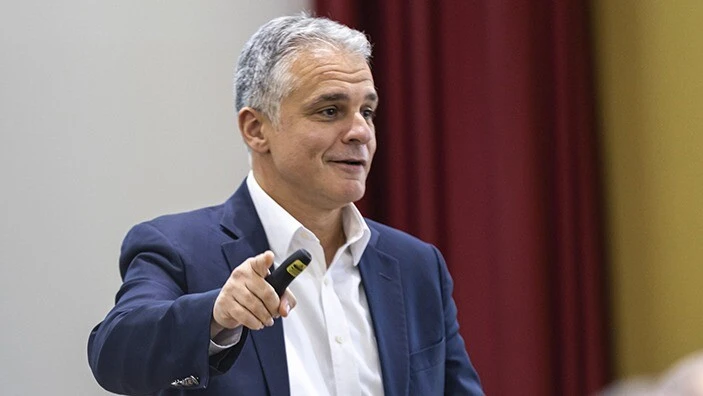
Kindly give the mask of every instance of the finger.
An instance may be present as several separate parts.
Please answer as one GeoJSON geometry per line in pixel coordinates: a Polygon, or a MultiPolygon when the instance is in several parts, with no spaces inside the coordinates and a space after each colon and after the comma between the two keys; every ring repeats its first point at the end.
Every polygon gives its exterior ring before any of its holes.
{"type": "Polygon", "coordinates": [[[214,331],[217,333],[222,330],[217,328],[218,326],[227,329],[232,329],[243,324],[241,321],[242,317],[235,312],[236,308],[238,304],[230,294],[223,288],[217,298],[213,308],[212,318],[216,325],[211,325],[211,337],[214,331]]]}
{"type": "Polygon", "coordinates": [[[273,325],[273,319],[268,311],[258,297],[254,295],[243,285],[237,285],[232,288],[232,292],[228,296],[225,308],[228,317],[251,329],[256,330],[261,329],[265,325],[269,326],[273,325]]]}
{"type": "Polygon", "coordinates": [[[280,300],[271,285],[262,278],[248,280],[245,285],[246,292],[240,294],[242,297],[241,303],[247,307],[252,313],[264,323],[271,325],[274,317],[278,316],[277,310],[280,300]]]}
{"type": "Polygon", "coordinates": [[[281,296],[279,305],[278,306],[278,312],[282,317],[287,317],[291,310],[297,305],[297,301],[293,293],[287,288],[282,296],[281,296]]]}
{"type": "MultiPolygon", "coordinates": [[[[278,308],[280,300],[274,289],[269,283],[265,281],[265,277],[270,274],[269,269],[273,263],[274,259],[273,253],[269,250],[252,258],[249,266],[256,275],[248,278],[246,282],[246,287],[251,293],[259,298],[266,308],[270,316],[279,317],[278,308]]],[[[258,312],[255,312],[259,318],[258,312]]]]}
{"type": "Polygon", "coordinates": [[[233,320],[246,327],[252,330],[259,330],[263,328],[265,324],[253,313],[244,306],[236,302],[233,304],[228,312],[229,317],[233,320]]]}
{"type": "MultiPolygon", "coordinates": [[[[238,279],[240,280],[230,279],[222,289],[215,302],[213,309],[213,317],[217,323],[226,328],[233,328],[240,324],[252,329],[259,329],[266,325],[273,325],[273,319],[271,314],[259,297],[254,294],[247,288],[246,283],[253,280],[238,279]]],[[[262,278],[255,278],[266,287],[270,289],[269,293],[273,294],[276,299],[276,308],[278,305],[277,297],[270,286],[262,278]]]]}
{"type": "Polygon", "coordinates": [[[256,318],[260,322],[267,326],[273,325],[274,315],[278,306],[278,297],[271,286],[262,279],[258,279],[258,283],[263,283],[267,289],[263,293],[251,290],[249,287],[249,281],[244,284],[238,284],[232,294],[233,300],[244,308],[256,318]],[[269,309],[264,301],[265,297],[272,298],[275,303],[273,309],[269,309]]]}
{"type": "Polygon", "coordinates": [[[269,249],[267,251],[249,259],[249,265],[259,277],[264,278],[269,274],[269,269],[273,263],[274,259],[274,254],[269,249]]]}

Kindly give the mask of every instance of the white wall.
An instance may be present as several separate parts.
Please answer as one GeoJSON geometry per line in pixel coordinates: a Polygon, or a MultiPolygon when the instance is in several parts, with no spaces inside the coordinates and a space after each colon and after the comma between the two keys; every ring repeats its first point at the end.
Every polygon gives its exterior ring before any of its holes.
{"type": "Polygon", "coordinates": [[[132,224],[158,215],[222,202],[233,192],[248,170],[246,153],[238,134],[232,109],[231,82],[236,56],[247,37],[265,20],[309,7],[309,0],[220,0],[216,1],[152,0],[125,0],[7,1],[0,2],[0,265],[0,395],[106,395],[94,381],[87,365],[86,342],[90,330],[109,310],[119,283],[117,260],[121,239],[132,224]]]}

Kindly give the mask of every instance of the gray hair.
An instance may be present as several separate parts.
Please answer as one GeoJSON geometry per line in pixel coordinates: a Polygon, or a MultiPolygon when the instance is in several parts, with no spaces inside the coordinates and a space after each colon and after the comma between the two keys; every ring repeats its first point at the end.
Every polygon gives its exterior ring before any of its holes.
{"type": "Polygon", "coordinates": [[[338,50],[360,55],[369,63],[371,55],[371,44],[363,33],[326,18],[313,17],[303,14],[294,16],[279,17],[268,22],[259,28],[245,45],[240,55],[235,76],[235,105],[238,113],[245,105],[262,112],[273,122],[277,124],[281,100],[296,87],[290,72],[291,65],[303,52],[327,49],[338,50]]]}

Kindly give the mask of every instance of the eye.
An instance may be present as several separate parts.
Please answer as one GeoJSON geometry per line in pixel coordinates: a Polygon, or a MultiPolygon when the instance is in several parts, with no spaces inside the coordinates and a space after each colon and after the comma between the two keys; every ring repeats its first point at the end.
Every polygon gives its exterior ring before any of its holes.
{"type": "Polygon", "coordinates": [[[371,120],[375,118],[376,114],[377,113],[373,110],[369,108],[370,109],[365,109],[361,111],[362,116],[366,119],[369,120],[371,120]]]}
{"type": "Polygon", "coordinates": [[[324,116],[330,118],[332,118],[338,114],[338,109],[334,107],[327,107],[329,108],[322,109],[319,113],[324,116]]]}

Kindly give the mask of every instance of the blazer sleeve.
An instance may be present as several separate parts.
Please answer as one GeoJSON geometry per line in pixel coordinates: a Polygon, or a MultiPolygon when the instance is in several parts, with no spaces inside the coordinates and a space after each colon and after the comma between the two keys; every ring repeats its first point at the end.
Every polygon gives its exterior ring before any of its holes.
{"type": "Polygon", "coordinates": [[[439,265],[440,279],[441,283],[445,325],[446,352],[445,371],[445,395],[463,395],[480,396],[484,395],[478,375],[469,358],[464,341],[459,332],[459,325],[457,319],[457,308],[452,296],[453,282],[447,268],[446,263],[438,249],[432,246],[439,265]]]}
{"type": "Polygon", "coordinates": [[[115,306],[101,323],[94,328],[90,335],[88,345],[88,357],[90,366],[97,381],[106,389],[115,393],[136,395],[149,394],[169,387],[173,381],[194,376],[200,383],[188,389],[206,388],[211,375],[221,374],[231,366],[244,344],[248,331],[243,332],[239,343],[235,347],[213,356],[208,356],[209,332],[212,311],[219,289],[201,293],[187,294],[186,271],[180,249],[151,223],[144,223],[134,227],[127,235],[123,244],[120,260],[120,267],[123,283],[117,294],[115,306]]]}

